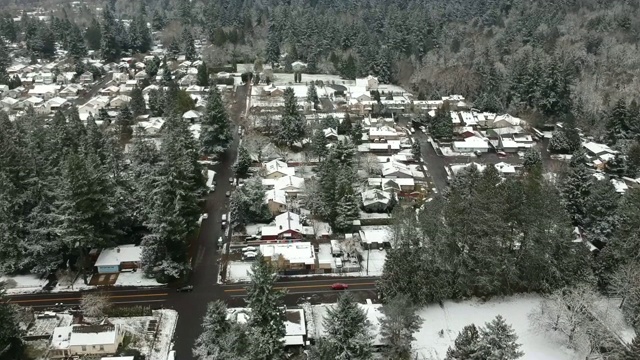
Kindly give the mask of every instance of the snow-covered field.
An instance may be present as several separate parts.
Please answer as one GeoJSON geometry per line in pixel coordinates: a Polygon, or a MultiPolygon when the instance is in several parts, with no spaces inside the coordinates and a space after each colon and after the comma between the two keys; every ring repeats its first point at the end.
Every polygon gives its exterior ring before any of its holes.
{"type": "MultiPolygon", "coordinates": [[[[498,315],[502,315],[509,324],[511,324],[518,336],[518,342],[522,345],[521,349],[525,354],[520,360],[584,360],[588,350],[576,351],[567,348],[556,339],[532,329],[528,316],[540,303],[542,297],[535,295],[522,295],[490,300],[484,303],[476,300],[460,302],[445,301],[443,308],[436,304],[424,308],[418,313],[424,321],[422,328],[415,336],[414,349],[421,355],[421,359],[434,360],[444,359],[448,347],[452,346],[456,337],[463,327],[472,323],[478,326],[483,326],[498,315]],[[438,334],[443,330],[443,335],[438,334]]],[[[626,328],[621,330],[623,337],[629,341],[633,336],[633,330],[626,328]]],[[[620,315],[613,302],[608,306],[613,310],[611,316],[620,315]]]]}
{"type": "Polygon", "coordinates": [[[2,275],[0,278],[0,282],[4,282],[6,287],[6,293],[10,295],[13,294],[27,293],[39,291],[46,285],[47,281],[46,279],[41,279],[35,275],[20,275],[10,276],[2,275]]]}
{"type": "Polygon", "coordinates": [[[249,281],[249,277],[248,273],[252,265],[252,261],[230,261],[227,265],[227,282],[242,282],[249,281]]]}

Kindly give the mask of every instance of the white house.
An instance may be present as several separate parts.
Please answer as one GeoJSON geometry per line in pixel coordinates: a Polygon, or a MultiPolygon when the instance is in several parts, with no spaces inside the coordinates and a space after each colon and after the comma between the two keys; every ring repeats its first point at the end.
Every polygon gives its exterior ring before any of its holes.
{"type": "Polygon", "coordinates": [[[305,188],[305,179],[300,177],[294,176],[284,176],[276,179],[274,186],[274,190],[280,190],[285,191],[287,195],[295,195],[303,192],[305,188]]]}
{"type": "Polygon", "coordinates": [[[295,168],[289,167],[287,163],[279,160],[273,160],[264,164],[264,174],[263,179],[276,179],[287,176],[291,176],[295,175],[295,168]]]}
{"type": "Polygon", "coordinates": [[[391,197],[390,193],[383,191],[379,189],[368,189],[370,190],[363,191],[361,195],[362,197],[362,203],[365,210],[370,211],[385,211],[389,205],[391,197]]]}
{"type": "Polygon", "coordinates": [[[28,91],[28,94],[31,96],[38,97],[44,100],[47,100],[54,97],[58,88],[57,87],[56,85],[37,85],[28,91]]]}
{"type": "Polygon", "coordinates": [[[192,123],[200,119],[202,115],[200,112],[193,110],[189,110],[182,115],[182,118],[192,123]]]}
{"type": "Polygon", "coordinates": [[[141,263],[142,247],[131,244],[126,244],[113,248],[103,249],[95,262],[94,266],[99,274],[118,273],[123,270],[134,270],[139,268],[141,263]]]}
{"type": "Polygon", "coordinates": [[[408,166],[401,163],[395,162],[391,162],[383,163],[382,169],[382,173],[383,177],[388,178],[413,178],[412,171],[408,166]]]}
{"type": "Polygon", "coordinates": [[[60,97],[54,97],[46,102],[45,105],[47,108],[49,112],[60,110],[62,108],[67,104],[67,99],[60,97]]]}
{"type": "Polygon", "coordinates": [[[80,75],[79,80],[82,83],[92,83],[94,80],[93,75],[91,72],[87,71],[80,75]]]}
{"type": "Polygon", "coordinates": [[[282,190],[277,190],[273,189],[265,191],[265,201],[272,215],[276,216],[286,211],[287,210],[286,192],[282,190]]]}
{"type": "Polygon", "coordinates": [[[131,96],[123,95],[122,94],[113,98],[109,103],[111,107],[116,108],[121,108],[128,104],[131,100],[131,96]]]}
{"type": "Polygon", "coordinates": [[[474,136],[463,139],[465,141],[457,141],[453,142],[453,150],[462,153],[466,153],[478,151],[484,153],[489,151],[490,146],[487,140],[474,136]]]}
{"type": "Polygon", "coordinates": [[[104,324],[102,325],[76,325],[60,327],[55,328],[52,335],[48,353],[48,359],[65,359],[73,357],[84,357],[95,358],[115,354],[124,337],[124,333],[119,325],[104,324]]]}

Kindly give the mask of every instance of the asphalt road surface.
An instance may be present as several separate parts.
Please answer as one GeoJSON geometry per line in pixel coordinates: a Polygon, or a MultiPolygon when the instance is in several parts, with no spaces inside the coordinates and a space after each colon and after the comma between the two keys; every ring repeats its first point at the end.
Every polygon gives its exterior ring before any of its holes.
{"type": "MultiPolygon", "coordinates": [[[[128,289],[115,288],[103,290],[109,298],[111,303],[115,305],[149,305],[155,308],[163,307],[168,298],[169,294],[176,290],[165,288],[147,288],[149,289],[136,288],[128,289]]],[[[38,310],[43,309],[52,308],[57,304],[62,303],[64,307],[71,307],[79,305],[83,294],[96,291],[94,290],[87,292],[42,293],[9,296],[11,301],[9,302],[23,306],[28,306],[38,310]]]]}

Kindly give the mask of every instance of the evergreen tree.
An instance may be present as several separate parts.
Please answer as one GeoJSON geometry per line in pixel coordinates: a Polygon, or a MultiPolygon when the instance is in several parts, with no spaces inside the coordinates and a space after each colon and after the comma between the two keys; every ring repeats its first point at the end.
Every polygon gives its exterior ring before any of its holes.
{"type": "Polygon", "coordinates": [[[629,148],[627,152],[626,162],[627,164],[626,171],[626,175],[633,178],[637,178],[640,174],[640,141],[635,141],[629,148]]]}
{"type": "Polygon", "coordinates": [[[236,163],[234,165],[234,171],[237,177],[246,177],[251,166],[252,160],[250,155],[248,151],[244,146],[240,146],[238,150],[238,155],[236,163]]]}
{"type": "Polygon", "coordinates": [[[203,360],[213,360],[236,359],[243,360],[247,358],[243,355],[249,345],[247,334],[247,327],[229,319],[226,305],[220,300],[208,304],[207,310],[202,324],[203,332],[196,340],[195,347],[192,354],[198,359],[203,360]]]}
{"type": "Polygon", "coordinates": [[[131,92],[130,96],[131,98],[129,105],[130,109],[133,114],[133,117],[137,117],[146,113],[146,106],[142,91],[137,85],[131,92]]]}
{"type": "Polygon", "coordinates": [[[248,223],[269,221],[272,217],[264,200],[266,189],[259,178],[251,178],[246,181],[243,187],[236,190],[232,195],[230,204],[231,212],[231,217],[236,225],[244,225],[248,223]]]}
{"type": "Polygon", "coordinates": [[[109,7],[106,7],[103,11],[103,17],[101,25],[100,48],[103,60],[107,62],[115,62],[120,56],[120,48],[116,36],[116,22],[113,14],[113,10],[109,7]]]}
{"type": "Polygon", "coordinates": [[[278,35],[273,28],[274,26],[273,24],[269,26],[266,49],[266,62],[271,64],[275,63],[279,61],[280,53],[280,40],[278,35]]]}
{"type": "Polygon", "coordinates": [[[81,58],[85,57],[87,54],[87,48],[85,44],[85,41],[80,30],[78,26],[73,23],[69,32],[67,41],[68,43],[68,47],[69,55],[75,59],[76,61],[81,58]]]}
{"type": "Polygon", "coordinates": [[[370,324],[364,311],[354,300],[351,294],[345,293],[339,297],[337,302],[332,308],[328,309],[323,320],[326,336],[319,340],[315,348],[311,353],[310,359],[326,359],[325,355],[319,354],[321,349],[323,354],[329,353],[335,359],[346,359],[359,360],[370,359],[372,352],[372,337],[370,333],[370,324]]]}
{"type": "Polygon", "coordinates": [[[199,86],[208,87],[210,84],[210,79],[208,70],[207,66],[205,62],[201,62],[203,63],[197,68],[197,85],[199,86]]]}
{"type": "Polygon", "coordinates": [[[360,145],[362,142],[362,137],[364,130],[364,129],[360,121],[358,121],[353,127],[350,135],[353,143],[356,145],[360,145]]]}
{"type": "Polygon", "coordinates": [[[350,136],[353,130],[353,126],[349,113],[345,113],[345,115],[343,119],[339,124],[337,127],[338,134],[350,136]]]}
{"type": "Polygon", "coordinates": [[[185,58],[189,61],[193,61],[197,59],[197,55],[193,37],[191,31],[188,27],[184,27],[181,39],[183,52],[185,54],[185,58]]]}
{"type": "Polygon", "coordinates": [[[416,138],[414,138],[414,142],[413,142],[411,150],[414,161],[418,162],[421,158],[421,148],[420,144],[416,138]]]}
{"type": "Polygon", "coordinates": [[[398,297],[392,299],[381,308],[384,317],[380,318],[380,332],[382,336],[383,342],[388,347],[385,349],[386,355],[389,359],[408,360],[412,359],[411,343],[415,340],[413,334],[419,330],[423,321],[416,313],[416,309],[410,302],[407,297],[398,297]]]}
{"type": "Polygon", "coordinates": [[[266,260],[259,252],[251,267],[250,274],[250,284],[247,289],[247,303],[250,313],[248,324],[251,329],[251,335],[254,340],[249,347],[249,351],[251,359],[260,359],[265,360],[282,358],[284,354],[284,346],[283,339],[286,334],[284,321],[285,317],[283,307],[283,292],[274,288],[277,277],[276,270],[271,262],[266,260]]]}
{"type": "Polygon", "coordinates": [[[202,154],[212,156],[218,155],[225,151],[231,142],[232,138],[228,116],[220,93],[216,86],[211,86],[206,105],[202,119],[202,127],[200,135],[200,150],[202,154]]]}
{"type": "Polygon", "coordinates": [[[162,89],[158,90],[153,89],[149,93],[149,108],[151,115],[155,117],[162,116],[164,112],[164,92],[162,89]]]}
{"type": "Polygon", "coordinates": [[[133,20],[130,24],[129,31],[129,35],[130,37],[129,42],[132,49],[140,53],[145,53],[149,51],[152,45],[152,41],[151,34],[147,25],[147,22],[142,14],[138,14],[133,20]]]}
{"type": "Polygon", "coordinates": [[[311,83],[308,87],[307,94],[307,101],[313,104],[314,109],[317,109],[318,105],[320,101],[317,92],[317,90],[315,85],[312,81],[311,83]]]}
{"type": "Polygon", "coordinates": [[[619,359],[620,360],[634,360],[640,358],[640,337],[636,335],[633,339],[631,343],[632,344],[629,344],[628,348],[624,350],[619,359]]]}
{"type": "Polygon", "coordinates": [[[9,77],[7,71],[8,65],[9,67],[11,63],[4,40],[0,39],[0,83],[5,84],[9,83],[9,77]]]}
{"type": "Polygon", "coordinates": [[[598,181],[592,181],[589,187],[589,194],[584,200],[585,204],[584,206],[585,216],[582,224],[590,239],[602,243],[606,243],[612,236],[619,223],[619,219],[617,211],[619,200],[619,195],[616,191],[614,186],[609,180],[600,180],[598,181]]]}
{"type": "Polygon", "coordinates": [[[154,30],[159,31],[163,30],[166,24],[166,22],[165,18],[161,12],[157,10],[155,10],[152,19],[152,27],[154,30]]]}
{"type": "MultiPolygon", "coordinates": [[[[586,201],[589,195],[590,189],[591,177],[585,164],[578,164],[569,168],[561,183],[561,188],[563,199],[563,201],[568,212],[571,216],[573,223],[577,225],[584,222],[586,214],[586,201]]],[[[575,154],[572,158],[578,158],[575,154]]]]}
{"type": "Polygon", "coordinates": [[[542,160],[540,152],[533,148],[530,148],[525,151],[523,163],[524,168],[528,171],[532,171],[538,169],[542,166],[542,160]]]}
{"type": "Polygon", "coordinates": [[[84,37],[87,43],[88,48],[92,50],[100,50],[102,42],[102,31],[100,23],[93,17],[84,34],[84,37]]]}
{"type": "Polygon", "coordinates": [[[286,88],[284,92],[284,110],[281,121],[278,125],[278,130],[276,136],[276,141],[281,144],[291,147],[295,143],[303,140],[306,132],[304,119],[297,107],[297,101],[292,88],[286,88]]]}
{"type": "Polygon", "coordinates": [[[521,345],[516,343],[518,338],[511,326],[507,324],[502,316],[498,315],[495,319],[485,325],[487,327],[480,330],[481,335],[479,342],[479,353],[482,359],[493,360],[513,360],[521,358],[524,354],[519,349],[521,345]]]}
{"type": "Polygon", "coordinates": [[[340,75],[345,78],[348,79],[355,79],[357,76],[357,65],[353,56],[350,53],[342,64],[340,68],[340,75]]]}
{"type": "Polygon", "coordinates": [[[628,120],[628,113],[626,104],[625,100],[621,98],[616,103],[610,112],[607,118],[606,128],[607,132],[607,139],[610,144],[616,144],[618,140],[626,139],[629,130],[627,126],[628,120]]]}
{"type": "Polygon", "coordinates": [[[314,156],[321,160],[325,157],[328,151],[327,146],[328,142],[324,133],[323,129],[316,129],[313,135],[312,142],[312,152],[314,156]]]}
{"type": "Polygon", "coordinates": [[[447,351],[446,360],[467,360],[478,359],[479,354],[478,353],[479,349],[480,333],[474,324],[471,324],[464,327],[455,339],[453,348],[449,347],[447,351]]]}
{"type": "Polygon", "coordinates": [[[447,139],[453,137],[453,125],[447,106],[436,110],[435,116],[431,119],[430,128],[431,135],[436,138],[443,138],[447,139]]]}
{"type": "Polygon", "coordinates": [[[124,144],[128,143],[131,138],[133,134],[133,115],[130,110],[128,105],[124,105],[120,110],[116,118],[115,123],[119,136],[121,145],[124,146],[124,144]]]}
{"type": "Polygon", "coordinates": [[[0,355],[7,359],[17,359],[21,358],[23,349],[24,346],[20,337],[23,332],[20,328],[16,312],[16,308],[5,298],[5,293],[4,284],[0,282],[0,355]]]}

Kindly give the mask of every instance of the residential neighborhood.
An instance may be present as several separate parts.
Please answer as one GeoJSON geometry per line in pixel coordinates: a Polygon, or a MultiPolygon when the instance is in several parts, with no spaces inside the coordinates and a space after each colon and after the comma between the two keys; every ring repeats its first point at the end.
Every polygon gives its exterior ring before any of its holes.
{"type": "MultiPolygon", "coordinates": [[[[612,94],[608,80],[588,78],[582,71],[598,62],[616,62],[601,53],[622,51],[593,34],[582,48],[574,44],[586,29],[547,18],[522,34],[518,29],[528,5],[505,3],[454,6],[440,1],[385,3],[266,2],[261,4],[198,0],[161,2],[153,0],[140,3],[86,1],[0,4],[0,315],[0,360],[15,360],[338,359],[450,360],[494,359],[623,360],[639,358],[640,268],[636,259],[640,211],[640,109],[632,92],[633,69],[612,94]],[[444,35],[462,26],[479,29],[468,37],[444,35]]],[[[589,19],[592,28],[608,19],[625,31],[636,23],[616,6],[607,14],[589,19]]],[[[553,8],[564,17],[579,16],[573,9],[553,8]]],[[[615,70],[596,69],[617,79],[615,70]]]]}

